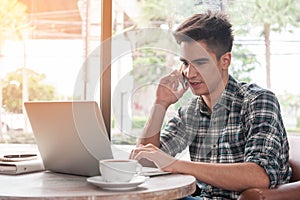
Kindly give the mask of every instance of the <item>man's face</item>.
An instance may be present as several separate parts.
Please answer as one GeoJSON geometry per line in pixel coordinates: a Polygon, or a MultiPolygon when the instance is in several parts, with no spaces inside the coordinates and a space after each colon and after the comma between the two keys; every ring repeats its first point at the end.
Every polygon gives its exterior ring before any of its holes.
{"type": "Polygon", "coordinates": [[[196,95],[209,95],[215,91],[219,87],[223,84],[222,79],[222,72],[221,67],[214,53],[209,51],[205,42],[201,41],[195,42],[181,42],[181,54],[182,54],[180,59],[183,63],[181,70],[186,78],[192,91],[196,95]]]}

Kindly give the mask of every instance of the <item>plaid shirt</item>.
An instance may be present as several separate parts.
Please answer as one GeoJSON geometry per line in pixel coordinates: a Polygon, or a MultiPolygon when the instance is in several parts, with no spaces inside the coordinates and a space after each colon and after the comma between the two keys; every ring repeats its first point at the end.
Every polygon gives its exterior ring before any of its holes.
{"type": "MultiPolygon", "coordinates": [[[[291,169],[288,163],[289,153],[289,147],[285,130],[280,112],[280,107],[277,99],[273,93],[267,90],[261,88],[254,84],[239,83],[230,76],[229,81],[217,104],[214,106],[211,114],[207,106],[201,97],[194,97],[189,104],[179,108],[177,115],[167,123],[165,129],[161,131],[161,149],[174,156],[189,146],[190,157],[192,161],[198,161],[212,163],[230,163],[253,162],[263,167],[269,176],[271,188],[289,181],[291,174],[291,169]]],[[[202,192],[201,197],[209,199],[237,199],[239,192],[226,191],[198,181],[198,185],[202,192]]]]}

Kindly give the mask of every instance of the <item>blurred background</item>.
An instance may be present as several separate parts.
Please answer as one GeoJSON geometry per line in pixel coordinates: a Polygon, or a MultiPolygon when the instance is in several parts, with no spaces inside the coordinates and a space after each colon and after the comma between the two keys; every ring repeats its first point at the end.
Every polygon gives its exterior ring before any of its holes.
{"type": "MultiPolygon", "coordinates": [[[[169,37],[154,33],[165,33],[170,34],[185,18],[208,9],[215,10],[222,10],[228,14],[233,24],[235,38],[233,50],[233,60],[230,69],[231,74],[240,81],[254,82],[275,92],[280,102],[285,125],[289,134],[300,135],[300,95],[299,78],[300,70],[298,66],[300,51],[300,0],[294,0],[183,0],[112,0],[112,16],[107,16],[112,22],[112,52],[117,52],[111,63],[111,141],[116,144],[135,144],[137,135],[140,134],[150,112],[155,93],[155,87],[160,77],[180,65],[176,48],[173,40],[169,37]]],[[[77,100],[93,100],[100,101],[99,87],[89,87],[92,71],[87,69],[92,69],[100,63],[101,53],[98,48],[101,43],[101,21],[106,17],[101,15],[102,0],[0,0],[0,7],[0,143],[35,143],[34,137],[23,106],[24,101],[77,100]],[[76,88],[79,81],[82,87],[76,88]]],[[[173,112],[193,95],[188,91],[181,100],[170,108],[168,112],[173,112]]]]}

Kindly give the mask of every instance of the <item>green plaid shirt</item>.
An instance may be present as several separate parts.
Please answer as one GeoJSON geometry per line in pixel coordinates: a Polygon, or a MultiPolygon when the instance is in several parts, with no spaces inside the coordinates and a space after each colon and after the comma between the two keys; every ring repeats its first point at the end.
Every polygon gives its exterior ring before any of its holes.
{"type": "MultiPolygon", "coordinates": [[[[256,163],[264,168],[269,176],[271,188],[289,181],[291,174],[291,169],[288,163],[289,153],[289,147],[286,133],[280,112],[280,107],[277,99],[273,93],[267,90],[261,88],[254,84],[239,83],[230,76],[229,81],[217,104],[213,108],[212,114],[201,97],[194,97],[189,104],[179,108],[178,114],[168,122],[164,130],[161,131],[161,149],[173,156],[189,147],[190,156],[192,161],[198,161],[212,163],[227,163],[250,162],[256,163]]],[[[202,191],[201,197],[209,199],[237,199],[239,193],[220,189],[198,181],[198,185],[202,191]]]]}

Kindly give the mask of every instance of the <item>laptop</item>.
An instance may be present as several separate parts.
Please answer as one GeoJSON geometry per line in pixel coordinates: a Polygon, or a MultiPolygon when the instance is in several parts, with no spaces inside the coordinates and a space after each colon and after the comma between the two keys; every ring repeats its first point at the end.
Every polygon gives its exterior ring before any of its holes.
{"type": "MultiPolygon", "coordinates": [[[[128,159],[129,153],[122,152],[122,150],[114,148],[111,146],[100,109],[96,101],[34,101],[32,102],[25,102],[24,105],[36,140],[37,146],[43,161],[45,169],[54,172],[78,175],[87,176],[95,176],[100,175],[99,168],[99,160],[116,158],[119,159],[128,159]]],[[[144,175],[152,176],[167,173],[155,168],[143,168],[144,175]]]]}

